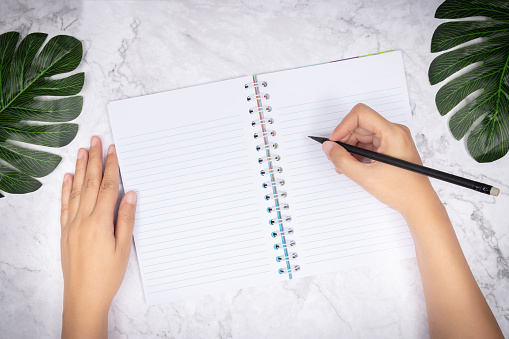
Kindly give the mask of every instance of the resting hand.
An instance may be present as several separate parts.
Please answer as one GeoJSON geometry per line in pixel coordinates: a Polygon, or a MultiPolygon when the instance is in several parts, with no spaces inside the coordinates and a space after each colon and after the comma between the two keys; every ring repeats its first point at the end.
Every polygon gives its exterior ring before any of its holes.
{"type": "Polygon", "coordinates": [[[79,150],[74,179],[71,174],[65,174],[62,191],[61,234],[61,259],[64,282],[64,299],[62,337],[85,338],[107,337],[107,318],[110,305],[123,280],[129,258],[134,221],[136,200],[136,192],[129,192],[123,198],[120,204],[116,228],[113,223],[114,211],[118,196],[119,170],[115,147],[111,144],[107,155],[104,176],[102,170],[102,150],[101,139],[92,136],[89,154],[84,148],[79,150]]]}

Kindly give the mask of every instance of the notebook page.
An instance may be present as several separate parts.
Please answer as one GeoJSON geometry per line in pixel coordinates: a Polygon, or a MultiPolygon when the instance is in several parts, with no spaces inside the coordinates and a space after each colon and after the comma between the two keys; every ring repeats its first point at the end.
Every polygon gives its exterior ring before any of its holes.
{"type": "Polygon", "coordinates": [[[281,165],[284,169],[292,226],[295,230],[294,238],[297,244],[295,248],[299,255],[300,275],[308,275],[364,265],[383,260],[415,256],[412,239],[407,226],[400,214],[379,202],[346,176],[337,174],[323,152],[320,144],[310,139],[308,135],[327,137],[355,104],[361,102],[370,106],[391,121],[407,125],[411,124],[411,115],[402,60],[400,51],[347,60],[286,71],[260,75],[259,79],[268,82],[267,91],[270,95],[270,104],[273,109],[274,129],[278,131],[276,139],[280,146],[281,165]]]}
{"type": "Polygon", "coordinates": [[[257,156],[246,135],[252,133],[244,84],[252,79],[247,77],[109,103],[108,108],[119,159],[121,173],[125,191],[134,190],[138,195],[134,239],[147,302],[151,304],[188,298],[268,282],[276,271],[268,252],[272,244],[265,229],[266,218],[261,218],[263,196],[255,165],[257,156]]]}

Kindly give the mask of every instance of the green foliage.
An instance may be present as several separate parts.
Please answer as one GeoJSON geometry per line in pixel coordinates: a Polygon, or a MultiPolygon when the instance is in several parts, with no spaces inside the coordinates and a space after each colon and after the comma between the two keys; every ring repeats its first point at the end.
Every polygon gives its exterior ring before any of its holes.
{"type": "MultiPolygon", "coordinates": [[[[84,83],[84,73],[77,73],[64,78],[52,79],[52,76],[69,72],[77,68],[82,58],[82,45],[80,41],[70,36],[56,36],[49,40],[38,54],[48,34],[33,33],[26,36],[17,47],[20,34],[14,31],[0,35],[0,161],[0,190],[8,193],[17,194],[32,192],[40,188],[41,184],[35,177],[42,177],[52,172],[61,161],[61,157],[51,153],[23,148],[8,140],[50,147],[63,147],[75,138],[78,128],[77,124],[61,123],[75,119],[81,112],[84,99],[80,96],[73,96],[81,91],[84,83]],[[61,99],[51,98],[57,96],[69,96],[61,99]],[[58,122],[58,124],[45,124],[49,122],[58,122]]],[[[4,196],[0,191],[0,198],[4,196]]]]}
{"type": "Polygon", "coordinates": [[[446,0],[437,9],[435,17],[441,19],[452,19],[472,17],[487,17],[482,20],[445,22],[438,27],[434,33],[431,44],[431,52],[441,52],[478,38],[469,45],[451,50],[436,57],[430,65],[429,80],[432,85],[439,83],[467,66],[478,63],[473,69],[443,85],[436,95],[436,105],[441,115],[445,115],[473,92],[480,90],[480,93],[451,117],[449,123],[450,129],[455,138],[461,139],[473,128],[467,138],[467,148],[477,162],[490,162],[505,156],[509,149],[509,2],[505,0],[446,0]]]}

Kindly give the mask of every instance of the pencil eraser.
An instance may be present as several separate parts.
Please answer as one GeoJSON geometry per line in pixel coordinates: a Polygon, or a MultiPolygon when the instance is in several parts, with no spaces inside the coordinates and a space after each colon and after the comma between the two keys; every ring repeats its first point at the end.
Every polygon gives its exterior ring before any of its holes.
{"type": "Polygon", "coordinates": [[[501,190],[495,187],[492,187],[490,191],[490,195],[497,196],[499,195],[500,191],[501,190]]]}

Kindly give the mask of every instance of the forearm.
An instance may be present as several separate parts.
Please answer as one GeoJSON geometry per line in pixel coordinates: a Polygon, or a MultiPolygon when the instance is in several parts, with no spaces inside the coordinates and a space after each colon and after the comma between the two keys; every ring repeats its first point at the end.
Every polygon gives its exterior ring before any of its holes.
{"type": "Polygon", "coordinates": [[[503,337],[497,323],[468,266],[445,208],[434,192],[428,195],[419,206],[414,208],[410,214],[404,215],[409,225],[415,244],[417,259],[422,280],[426,302],[431,337],[441,337],[452,338],[456,337],[489,338],[503,337]]]}

